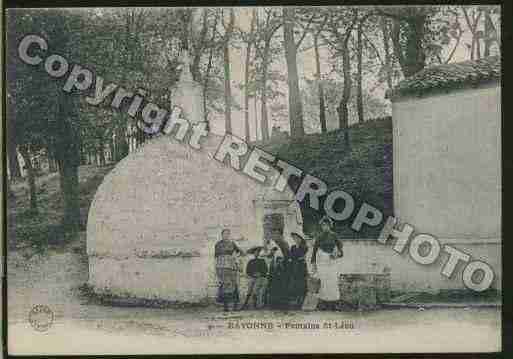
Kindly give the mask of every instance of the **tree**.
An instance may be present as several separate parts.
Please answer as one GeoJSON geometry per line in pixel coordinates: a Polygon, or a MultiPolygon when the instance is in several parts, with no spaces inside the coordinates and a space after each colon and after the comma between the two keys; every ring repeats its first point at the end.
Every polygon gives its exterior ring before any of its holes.
{"type": "Polygon", "coordinates": [[[357,10],[359,18],[357,24],[357,39],[355,47],[356,47],[357,68],[356,81],[356,96],[358,120],[360,123],[364,121],[364,115],[363,92],[362,84],[363,78],[363,67],[364,39],[364,26],[369,33],[373,28],[373,26],[370,30],[367,26],[368,19],[374,16],[374,12],[372,11],[357,10]]]}
{"type": "Polygon", "coordinates": [[[205,72],[203,83],[203,106],[204,110],[205,122],[209,123],[208,119],[207,96],[207,90],[208,90],[211,71],[213,64],[214,54],[216,50],[216,45],[215,43],[217,31],[217,26],[219,15],[216,11],[214,14],[214,21],[211,27],[211,36],[209,42],[210,43],[209,50],[209,54],[205,72]]]}
{"type": "Polygon", "coordinates": [[[222,23],[225,30],[223,41],[223,60],[224,76],[225,110],[225,132],[232,134],[232,122],[231,117],[232,99],[231,86],[230,63],[230,41],[232,37],[234,31],[235,15],[232,7],[229,11],[229,20],[227,25],[225,24],[224,17],[222,23]]]}
{"type": "MultiPolygon", "coordinates": [[[[390,35],[393,47],[394,56],[397,60],[405,77],[411,76],[423,69],[428,63],[447,63],[451,61],[458,48],[463,32],[459,19],[459,10],[453,6],[413,6],[400,8],[379,6],[375,8],[377,13],[391,20],[392,24],[390,35]],[[452,49],[445,55],[441,55],[451,42],[453,43],[452,49]]],[[[471,48],[471,58],[480,57],[477,24],[481,15],[476,11],[470,17],[465,6],[461,8],[473,37],[471,48]]]]}
{"type": "Polygon", "coordinates": [[[296,13],[297,9],[290,7],[284,7],[282,11],[283,13],[283,19],[284,45],[287,68],[288,97],[289,109],[289,117],[291,136],[293,138],[301,138],[304,134],[304,129],[301,97],[299,85],[299,79],[297,65],[297,52],[308,31],[313,19],[315,15],[308,15],[308,19],[302,30],[299,34],[299,38],[297,42],[295,40],[295,27],[299,19],[296,13]]]}
{"type": "Polygon", "coordinates": [[[13,181],[21,177],[21,173],[19,164],[18,159],[17,145],[16,140],[16,136],[11,136],[16,130],[9,128],[10,122],[8,122],[7,125],[7,137],[6,135],[7,152],[10,180],[13,181]]]}
{"type": "Polygon", "coordinates": [[[59,171],[60,186],[64,204],[64,215],[62,221],[64,229],[72,232],[78,230],[80,223],[80,208],[78,198],[79,181],[78,180],[78,168],[80,164],[80,138],[78,126],[78,107],[77,100],[67,94],[61,94],[57,100],[57,117],[61,123],[54,130],[56,134],[53,140],[59,171]]]}
{"type": "Polygon", "coordinates": [[[244,122],[245,138],[246,142],[250,142],[249,115],[249,109],[250,87],[250,68],[252,48],[255,43],[255,27],[257,18],[256,9],[252,9],[250,28],[248,34],[241,30],[241,36],[246,44],[245,55],[245,59],[244,86],[244,122]]]}
{"type": "Polygon", "coordinates": [[[471,34],[471,43],[466,45],[470,52],[470,60],[476,60],[481,58],[482,51],[481,41],[483,41],[484,48],[483,51],[485,57],[490,55],[491,48],[493,44],[497,44],[498,48],[500,45],[499,38],[498,23],[496,26],[494,23],[493,17],[501,11],[497,6],[461,6],[460,8],[463,14],[467,26],[471,34]],[[484,22],[483,26],[480,25],[484,22]]]}
{"type": "Polygon", "coordinates": [[[490,56],[491,47],[495,43],[498,47],[500,46],[499,37],[499,32],[492,18],[493,15],[499,13],[499,8],[492,6],[483,7],[485,26],[484,27],[483,41],[484,40],[484,57],[490,56]]]}
{"type": "Polygon", "coordinates": [[[362,86],[363,70],[363,26],[367,17],[363,17],[358,20],[357,31],[357,42],[356,46],[357,56],[357,74],[356,79],[357,87],[357,104],[358,122],[364,122],[363,94],[362,86]]]}
{"type": "Polygon", "coordinates": [[[392,54],[390,50],[390,33],[388,21],[387,17],[382,17],[380,22],[380,26],[382,35],[382,39],[384,51],[384,62],[386,81],[389,90],[393,88],[392,72],[393,74],[393,61],[392,54]]]}
{"type": "MultiPolygon", "coordinates": [[[[388,89],[392,89],[396,80],[401,76],[400,69],[396,66],[397,62],[391,49],[390,40],[390,19],[384,16],[378,16],[373,12],[366,12],[363,18],[365,25],[361,25],[362,31],[358,33],[361,35],[362,65],[362,71],[361,79],[364,79],[363,68],[376,75],[377,84],[386,83],[388,89]],[[363,66],[363,61],[366,61],[365,66],[363,66]]],[[[360,54],[357,50],[357,61],[360,63],[360,54]]],[[[360,82],[360,75],[357,73],[357,81],[360,82]]],[[[358,38],[354,47],[358,49],[358,38]]],[[[356,72],[359,73],[360,69],[356,72]]]]}
{"type": "Polygon", "coordinates": [[[463,6],[462,10],[464,14],[467,25],[471,32],[472,36],[471,46],[470,51],[470,56],[472,60],[481,58],[481,48],[479,44],[479,38],[478,27],[479,21],[482,15],[482,11],[478,8],[468,9],[463,6]]]}
{"type": "Polygon", "coordinates": [[[30,209],[33,213],[37,213],[38,211],[37,199],[35,179],[35,172],[32,163],[32,152],[31,154],[28,145],[20,145],[19,148],[20,153],[25,163],[25,169],[27,173],[27,178],[29,186],[30,200],[30,209]]]}
{"type": "Polygon", "coordinates": [[[82,62],[80,44],[81,28],[85,25],[82,15],[62,10],[39,10],[35,12],[30,10],[23,14],[10,17],[8,27],[8,47],[10,54],[8,61],[8,91],[11,98],[10,107],[15,116],[8,116],[8,121],[15,124],[16,133],[10,134],[17,137],[20,150],[26,162],[31,196],[31,208],[37,207],[34,174],[31,165],[31,150],[47,147],[55,154],[59,169],[61,189],[64,207],[62,222],[64,229],[72,231],[77,230],[79,225],[78,180],[78,168],[80,156],[80,122],[77,97],[62,91],[57,82],[48,81],[48,75],[40,69],[22,63],[16,53],[18,41],[27,33],[44,33],[53,46],[52,50],[78,62],[82,62]]]}
{"type": "Polygon", "coordinates": [[[319,50],[319,39],[321,34],[324,29],[329,17],[328,15],[325,15],[321,23],[317,28],[314,33],[313,37],[314,47],[314,52],[316,67],[316,77],[318,85],[319,111],[319,119],[322,133],[327,133],[326,110],[324,91],[321,73],[321,68],[319,50]]]}
{"type": "Polygon", "coordinates": [[[270,73],[269,69],[277,53],[281,51],[273,46],[273,39],[276,33],[282,27],[282,20],[275,8],[263,8],[263,19],[261,21],[257,11],[256,29],[255,52],[258,69],[257,70],[258,74],[255,74],[255,80],[257,83],[255,86],[255,93],[258,88],[260,95],[260,123],[262,140],[267,141],[269,138],[269,125],[267,104],[271,89],[268,88],[268,84],[270,73]]]}
{"type": "Polygon", "coordinates": [[[336,54],[340,54],[342,58],[342,69],[344,81],[342,96],[337,109],[339,120],[339,127],[344,129],[344,142],[346,147],[349,148],[349,117],[348,106],[351,95],[352,84],[351,71],[351,58],[349,46],[349,41],[351,37],[353,29],[357,22],[358,18],[358,13],[356,9],[352,9],[348,14],[343,10],[331,14],[328,22],[328,26],[330,33],[334,40],[326,39],[336,54]]]}
{"type": "Polygon", "coordinates": [[[430,17],[436,13],[437,9],[433,7],[414,6],[404,7],[388,7],[380,6],[376,9],[381,15],[391,18],[393,22],[391,36],[395,57],[397,58],[405,77],[409,77],[423,69],[426,64],[426,54],[425,50],[426,42],[427,25],[430,17]]]}

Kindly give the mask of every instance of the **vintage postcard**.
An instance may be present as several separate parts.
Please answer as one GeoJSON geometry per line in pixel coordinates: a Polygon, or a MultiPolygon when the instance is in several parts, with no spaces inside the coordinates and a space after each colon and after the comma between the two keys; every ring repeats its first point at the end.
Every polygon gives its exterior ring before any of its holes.
{"type": "Polygon", "coordinates": [[[9,354],[128,354],[501,352],[502,269],[501,204],[501,6],[475,5],[463,6],[214,7],[10,8],[5,11],[5,104],[6,262],[7,350],[9,354]]]}

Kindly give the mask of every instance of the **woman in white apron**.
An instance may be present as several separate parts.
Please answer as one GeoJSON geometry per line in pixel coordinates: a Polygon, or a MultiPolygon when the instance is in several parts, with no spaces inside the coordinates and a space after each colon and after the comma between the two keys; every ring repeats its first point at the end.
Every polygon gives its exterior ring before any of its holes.
{"type": "Polygon", "coordinates": [[[342,243],[338,240],[336,235],[332,230],[333,224],[330,218],[325,217],[319,222],[321,229],[320,233],[316,236],[311,259],[312,271],[321,281],[319,293],[319,309],[336,309],[340,298],[339,285],[339,266],[340,268],[339,258],[343,256],[342,243]]]}

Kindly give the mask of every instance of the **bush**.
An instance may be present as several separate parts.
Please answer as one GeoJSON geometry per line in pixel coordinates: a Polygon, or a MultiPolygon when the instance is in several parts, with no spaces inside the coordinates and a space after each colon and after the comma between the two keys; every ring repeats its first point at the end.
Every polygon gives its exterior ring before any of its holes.
{"type": "Polygon", "coordinates": [[[45,247],[49,244],[56,243],[64,236],[63,231],[60,225],[51,224],[42,221],[34,220],[32,222],[17,226],[14,232],[14,238],[12,238],[15,243],[25,243],[28,245],[34,245],[38,247],[45,247]]]}

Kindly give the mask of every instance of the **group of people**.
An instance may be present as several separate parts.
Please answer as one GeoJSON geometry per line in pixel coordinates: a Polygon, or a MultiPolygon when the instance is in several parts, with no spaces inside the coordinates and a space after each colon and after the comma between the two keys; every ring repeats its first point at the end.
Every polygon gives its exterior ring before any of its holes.
{"type": "Polygon", "coordinates": [[[342,244],[333,231],[333,224],[330,218],[325,217],[319,222],[320,232],[315,236],[310,257],[310,274],[307,265],[309,247],[305,239],[298,233],[289,234],[295,244],[290,247],[281,243],[277,246],[271,246],[271,239],[266,239],[263,246],[252,248],[249,252],[254,256],[246,265],[245,272],[249,279],[247,294],[242,304],[239,291],[239,275],[240,271],[238,257],[246,254],[230,237],[230,229],[224,229],[221,233],[221,238],[215,246],[216,271],[219,284],[217,300],[223,304],[225,311],[244,309],[252,305],[255,309],[268,308],[285,310],[290,309],[301,309],[309,288],[308,281],[313,278],[320,280],[320,286],[318,294],[319,302],[318,309],[335,309],[338,304],[339,294],[337,260],[343,256],[342,244]]]}

